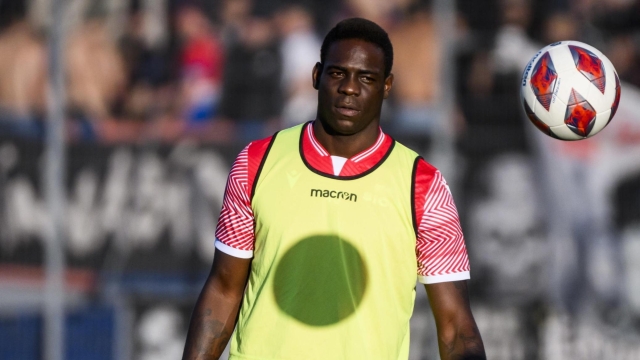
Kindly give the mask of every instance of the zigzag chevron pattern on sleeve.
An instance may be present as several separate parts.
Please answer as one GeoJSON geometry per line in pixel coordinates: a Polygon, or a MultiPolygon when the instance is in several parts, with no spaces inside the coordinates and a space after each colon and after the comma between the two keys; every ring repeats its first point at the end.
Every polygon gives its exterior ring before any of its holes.
{"type": "Polygon", "coordinates": [[[217,240],[230,247],[239,250],[253,251],[255,237],[254,232],[254,217],[249,197],[248,180],[248,155],[250,144],[240,152],[232,167],[227,182],[221,213],[218,222],[215,235],[217,240]]]}
{"type": "MultiPolygon", "coordinates": [[[[426,163],[419,164],[416,187],[416,197],[425,196],[422,208],[417,210],[417,214],[423,213],[419,218],[416,248],[418,263],[418,275],[420,279],[433,283],[436,278],[446,275],[466,273],[464,278],[468,278],[469,264],[467,251],[456,207],[450,191],[441,173],[426,163]],[[433,172],[433,176],[420,176],[420,172],[433,172]],[[420,189],[423,194],[418,194],[420,189]]],[[[417,200],[416,205],[421,204],[417,200]]],[[[447,279],[451,276],[442,278],[447,279]]]]}

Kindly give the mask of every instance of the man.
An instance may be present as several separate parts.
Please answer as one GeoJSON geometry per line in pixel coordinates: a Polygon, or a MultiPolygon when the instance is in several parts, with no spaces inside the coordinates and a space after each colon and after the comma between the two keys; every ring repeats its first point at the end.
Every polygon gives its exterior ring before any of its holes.
{"type": "Polygon", "coordinates": [[[379,121],[382,102],[391,91],[393,51],[386,32],[367,19],[349,19],[340,23],[327,34],[321,49],[321,60],[313,69],[313,87],[318,90],[318,109],[315,121],[284,130],[269,138],[251,143],[239,155],[230,173],[221,215],[216,233],[216,254],[211,272],[194,310],[183,359],[218,359],[233,333],[230,359],[408,359],[409,321],[413,309],[416,275],[426,288],[437,325],[441,359],[485,359],[483,344],[470,310],[466,285],[469,274],[468,258],[454,203],[442,175],[412,151],[396,142],[380,130],[379,121]]]}

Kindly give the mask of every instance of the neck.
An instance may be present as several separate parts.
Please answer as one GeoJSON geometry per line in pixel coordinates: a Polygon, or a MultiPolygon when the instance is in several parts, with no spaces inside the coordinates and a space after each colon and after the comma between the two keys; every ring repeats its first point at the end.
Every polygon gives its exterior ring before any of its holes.
{"type": "Polygon", "coordinates": [[[330,155],[350,158],[359,153],[374,145],[379,135],[379,126],[378,121],[372,121],[367,127],[356,133],[347,135],[339,134],[334,131],[320,120],[315,120],[312,124],[315,136],[319,143],[328,151],[330,155]]]}

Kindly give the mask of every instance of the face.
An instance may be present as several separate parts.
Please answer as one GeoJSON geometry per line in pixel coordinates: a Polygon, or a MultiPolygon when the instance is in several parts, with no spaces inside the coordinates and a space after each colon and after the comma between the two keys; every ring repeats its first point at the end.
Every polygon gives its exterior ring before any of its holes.
{"type": "Polygon", "coordinates": [[[329,47],[324,64],[317,63],[313,72],[313,83],[318,92],[318,119],[336,133],[342,135],[349,135],[357,133],[371,126],[378,127],[383,99],[387,98],[393,82],[393,75],[385,76],[384,52],[378,46],[362,40],[354,39],[336,41],[329,47]]]}

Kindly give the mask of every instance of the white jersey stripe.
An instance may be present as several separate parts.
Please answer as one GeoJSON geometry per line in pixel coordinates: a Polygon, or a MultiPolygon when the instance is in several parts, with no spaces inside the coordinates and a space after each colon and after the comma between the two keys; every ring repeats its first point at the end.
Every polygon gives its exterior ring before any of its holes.
{"type": "Polygon", "coordinates": [[[358,155],[354,156],[351,160],[355,162],[358,162],[366,158],[377,151],[383,143],[385,139],[385,134],[381,131],[380,130],[378,138],[375,144],[369,149],[358,155]]]}
{"type": "Polygon", "coordinates": [[[328,152],[323,148],[321,144],[317,141],[313,132],[313,126],[312,125],[308,126],[307,127],[308,138],[309,138],[311,143],[318,153],[322,156],[329,156],[328,152]]]}
{"type": "Polygon", "coordinates": [[[444,282],[455,281],[466,280],[470,278],[470,274],[469,271],[462,271],[457,273],[438,275],[422,276],[418,276],[418,282],[425,284],[430,284],[444,282]]]}
{"type": "Polygon", "coordinates": [[[253,251],[251,250],[241,250],[225,244],[220,241],[221,240],[216,239],[215,243],[215,247],[219,250],[227,254],[240,258],[248,259],[253,257],[253,251]]]}

